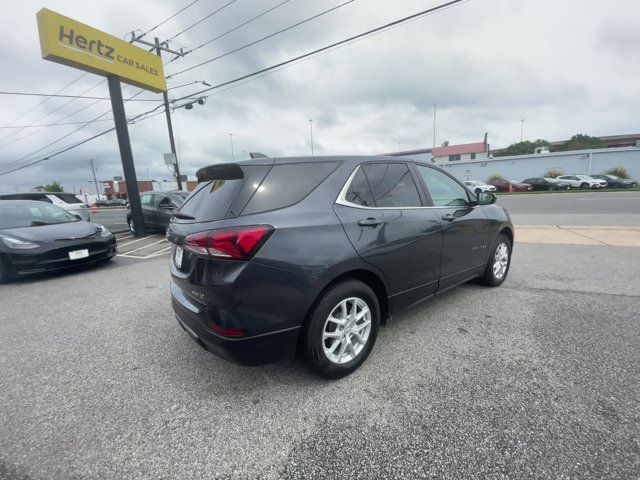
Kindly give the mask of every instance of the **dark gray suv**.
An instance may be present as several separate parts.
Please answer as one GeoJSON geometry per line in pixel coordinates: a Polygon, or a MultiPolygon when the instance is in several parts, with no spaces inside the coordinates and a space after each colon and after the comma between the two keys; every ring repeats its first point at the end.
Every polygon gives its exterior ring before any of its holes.
{"type": "Polygon", "coordinates": [[[170,222],[166,235],[174,245],[171,260],[171,292],[174,311],[182,327],[204,348],[234,362],[251,366],[286,359],[298,350],[312,368],[324,376],[337,379],[361,366],[375,344],[379,326],[389,322],[393,314],[478,276],[485,285],[499,286],[508,274],[515,233],[506,209],[495,205],[496,196],[485,192],[478,198],[448,173],[431,165],[385,157],[259,158],[231,164],[213,165],[197,171],[199,185],[170,222]]]}

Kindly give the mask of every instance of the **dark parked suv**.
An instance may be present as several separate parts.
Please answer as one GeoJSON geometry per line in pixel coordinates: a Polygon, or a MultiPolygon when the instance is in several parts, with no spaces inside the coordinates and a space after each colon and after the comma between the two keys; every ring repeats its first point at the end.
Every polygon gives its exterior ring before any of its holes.
{"type": "MultiPolygon", "coordinates": [[[[164,231],[169,223],[170,218],[175,214],[188,196],[190,192],[178,190],[166,192],[158,192],[154,191],[144,192],[140,194],[140,199],[144,223],[147,230],[159,230],[164,231]]],[[[135,233],[135,227],[131,213],[130,206],[127,205],[126,219],[130,232],[135,233]]]]}
{"type": "Polygon", "coordinates": [[[171,292],[174,311],[182,327],[204,348],[238,364],[255,365],[288,358],[298,349],[310,365],[323,376],[335,378],[348,374],[362,364],[374,346],[380,325],[390,321],[392,315],[477,276],[485,284],[498,287],[508,275],[514,232],[508,213],[495,204],[495,195],[483,192],[479,199],[459,181],[432,165],[381,157],[312,157],[308,158],[258,158],[232,164],[212,165],[196,172],[201,183],[171,220],[166,235],[174,245],[171,260],[171,292]]]}

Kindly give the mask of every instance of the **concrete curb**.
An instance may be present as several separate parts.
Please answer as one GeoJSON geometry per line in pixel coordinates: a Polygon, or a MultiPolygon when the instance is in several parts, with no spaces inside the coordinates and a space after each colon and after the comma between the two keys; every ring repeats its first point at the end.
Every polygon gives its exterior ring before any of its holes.
{"type": "Polygon", "coordinates": [[[581,245],[619,246],[640,247],[640,226],[576,226],[568,225],[564,226],[558,225],[516,225],[516,243],[537,243],[581,245]]]}

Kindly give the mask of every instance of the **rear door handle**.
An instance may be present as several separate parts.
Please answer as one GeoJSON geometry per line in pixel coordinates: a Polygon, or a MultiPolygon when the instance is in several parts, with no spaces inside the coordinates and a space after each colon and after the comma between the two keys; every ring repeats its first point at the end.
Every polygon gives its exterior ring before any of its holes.
{"type": "Polygon", "coordinates": [[[370,217],[366,219],[362,219],[358,221],[358,225],[363,226],[375,228],[376,227],[382,223],[380,220],[370,217]]]}
{"type": "Polygon", "coordinates": [[[446,214],[441,217],[441,218],[446,221],[450,222],[456,219],[456,218],[453,214],[449,213],[446,214]]]}

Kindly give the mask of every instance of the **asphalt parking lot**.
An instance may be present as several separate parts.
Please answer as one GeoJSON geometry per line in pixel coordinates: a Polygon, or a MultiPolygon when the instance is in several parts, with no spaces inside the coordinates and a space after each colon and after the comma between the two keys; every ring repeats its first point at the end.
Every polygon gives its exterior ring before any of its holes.
{"type": "Polygon", "coordinates": [[[338,381],[326,381],[310,374],[298,360],[256,368],[234,366],[208,353],[195,344],[174,320],[169,299],[167,257],[161,235],[134,243],[122,233],[120,255],[110,264],[0,286],[1,322],[0,359],[0,478],[16,479],[371,478],[639,478],[640,474],[640,281],[640,249],[634,247],[516,243],[511,273],[503,287],[492,289],[470,283],[400,315],[380,335],[372,355],[358,372],[338,381]]]}

